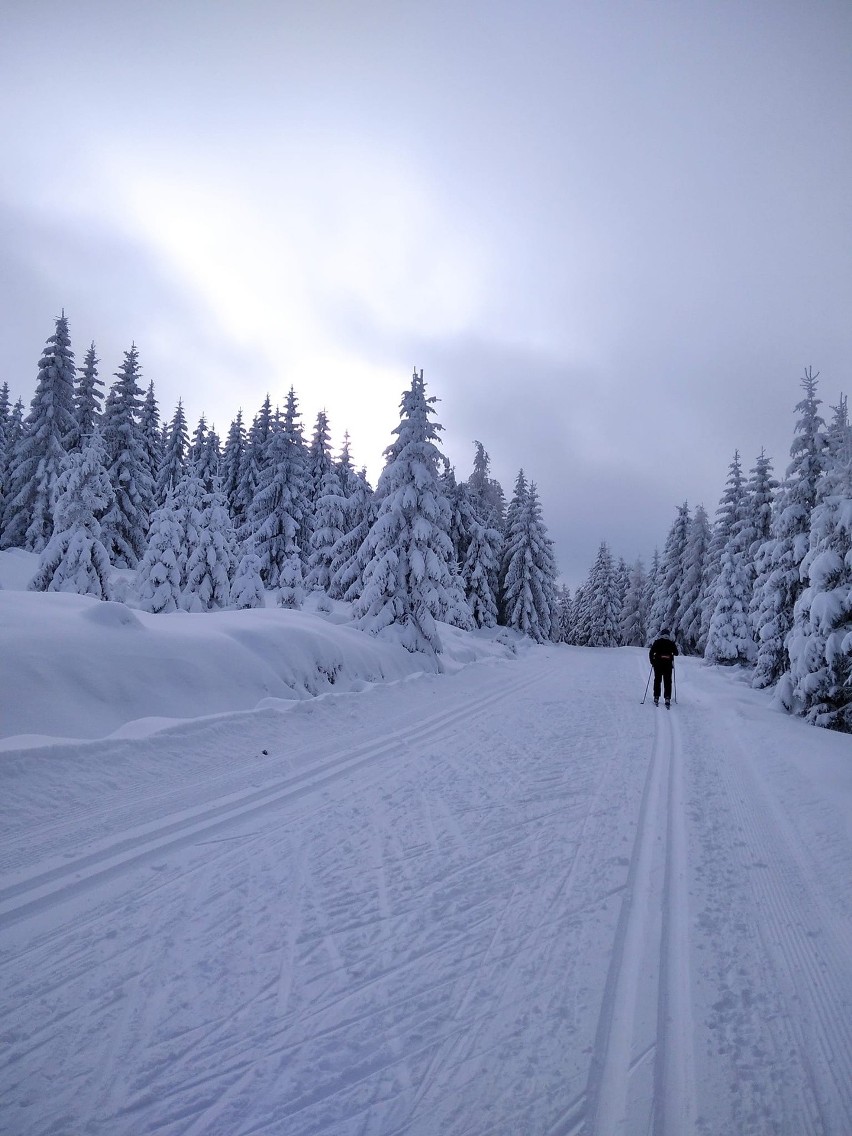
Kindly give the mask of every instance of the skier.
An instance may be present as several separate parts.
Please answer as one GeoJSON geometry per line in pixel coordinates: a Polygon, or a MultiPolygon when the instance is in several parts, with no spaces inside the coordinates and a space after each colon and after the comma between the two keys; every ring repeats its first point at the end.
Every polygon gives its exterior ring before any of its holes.
{"type": "Polygon", "coordinates": [[[672,684],[672,677],[674,658],[678,653],[677,647],[671,637],[669,629],[662,629],[659,636],[652,645],[649,651],[649,659],[654,671],[654,705],[658,707],[662,684],[664,690],[665,706],[670,708],[672,684]]]}

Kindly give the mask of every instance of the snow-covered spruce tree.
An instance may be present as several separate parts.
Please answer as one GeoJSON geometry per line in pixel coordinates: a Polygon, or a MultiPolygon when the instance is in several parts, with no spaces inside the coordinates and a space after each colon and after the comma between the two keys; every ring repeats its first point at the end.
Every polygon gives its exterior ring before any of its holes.
{"type": "Polygon", "coordinates": [[[240,529],[244,521],[249,500],[244,500],[240,492],[241,472],[246,459],[247,437],[240,408],[231,424],[225,441],[220,468],[221,485],[236,531],[240,529]]]}
{"type": "Polygon", "coordinates": [[[436,621],[448,619],[458,606],[457,582],[450,568],[454,551],[448,534],[450,507],[440,490],[438,471],[442,459],[437,440],[442,427],[431,419],[436,399],[426,395],[423,373],[414,371],[410,388],[402,394],[399,425],[394,430],[395,438],[385,451],[386,463],[377,485],[377,511],[360,554],[364,564],[363,589],[352,610],[362,629],[378,635],[392,628],[404,647],[414,653],[437,654],[443,650],[436,621]]]}
{"type": "Polygon", "coordinates": [[[229,605],[231,580],[236,564],[237,548],[236,539],[224,495],[219,487],[218,479],[214,478],[212,489],[203,493],[198,542],[187,557],[184,602],[187,609],[208,611],[225,608],[229,605]]]}
{"type": "Polygon", "coordinates": [[[648,635],[648,612],[646,604],[646,576],[642,560],[637,558],[629,573],[628,585],[622,606],[619,627],[619,639],[621,644],[627,646],[645,646],[648,635]]]}
{"type": "Polygon", "coordinates": [[[328,418],[325,410],[320,410],[317,415],[312,439],[308,449],[306,465],[307,495],[310,506],[310,517],[315,512],[317,503],[324,491],[323,484],[327,472],[333,465],[330,444],[330,432],[328,418]]]}
{"type": "Polygon", "coordinates": [[[749,557],[749,535],[747,498],[741,503],[741,517],[732,530],[728,543],[722,553],[720,572],[714,588],[716,603],[709,625],[704,657],[708,663],[730,665],[751,665],[755,659],[756,651],[749,611],[754,576],[753,567],[749,557]]]}
{"type": "Polygon", "coordinates": [[[55,322],[55,333],[48,338],[40,360],[35,393],[20,436],[15,444],[10,458],[3,526],[2,548],[23,547],[29,551],[42,552],[53,533],[53,509],[57,480],[63,469],[66,456],[66,440],[75,427],[74,408],[75,369],[68,328],[68,320],[63,313],[55,322]]]}
{"type": "Polygon", "coordinates": [[[361,558],[361,549],[367,557],[369,547],[366,543],[366,538],[376,517],[376,504],[375,495],[366,477],[366,472],[362,470],[349,485],[349,491],[346,497],[346,522],[343,534],[334,546],[330,568],[329,594],[332,598],[352,602],[361,595],[363,588],[363,574],[367,562],[361,558]]]}
{"type": "Polygon", "coordinates": [[[675,621],[679,631],[679,642],[682,653],[691,655],[703,654],[705,644],[701,638],[702,613],[704,601],[705,564],[711,537],[709,521],[703,505],[698,505],[690,521],[686,546],[683,557],[683,569],[677,614],[675,621]]]}
{"type": "Polygon", "coordinates": [[[474,520],[468,529],[469,535],[461,576],[467,602],[474,624],[479,628],[496,626],[498,613],[498,582],[499,568],[503,545],[503,537],[497,529],[487,525],[474,514],[474,520]]]}
{"type": "Polygon", "coordinates": [[[651,625],[651,614],[657,590],[657,582],[660,577],[661,569],[661,557],[658,548],[655,548],[651,560],[651,564],[646,576],[645,604],[648,615],[647,623],[649,642],[653,637],[653,629],[651,625]]]}
{"type": "Polygon", "coordinates": [[[153,496],[153,503],[155,507],[157,501],[156,492],[157,478],[163,462],[162,429],[159,408],[157,401],[153,382],[149,382],[140,413],[140,424],[147,464],[154,489],[153,496]]]}
{"type": "Polygon", "coordinates": [[[169,492],[175,489],[184,473],[189,447],[189,439],[186,420],[181,400],[179,400],[171,421],[167,428],[167,437],[163,447],[162,458],[156,482],[156,500],[161,504],[165,502],[169,492]]]}
{"type": "Polygon", "coordinates": [[[614,647],[619,645],[620,640],[618,583],[616,571],[608,545],[604,540],[599,547],[595,562],[591,569],[584,589],[587,597],[585,640],[585,645],[596,647],[614,647]]]}
{"type": "Polygon", "coordinates": [[[715,587],[716,607],[710,622],[704,658],[711,663],[752,665],[756,657],[756,643],[750,611],[756,574],[755,557],[768,535],[773,495],[777,484],[772,477],[770,461],[762,450],[752,470],[741,502],[739,515],[722,555],[721,570],[715,587]]]}
{"type": "Polygon", "coordinates": [[[667,629],[676,640],[680,640],[680,629],[677,622],[684,571],[684,561],[690,526],[689,505],[685,502],[677,508],[677,514],[667,537],[655,583],[654,598],[650,614],[650,634],[655,638],[663,629],[667,629]]]}
{"type": "Polygon", "coordinates": [[[507,528],[506,549],[504,555],[505,571],[501,604],[508,626],[540,642],[548,641],[553,634],[556,621],[556,597],[555,593],[557,569],[553,554],[553,543],[548,536],[542,517],[536,486],[531,482],[511,517],[511,527],[507,528]]]}
{"type": "Polygon", "coordinates": [[[557,641],[569,645],[572,641],[573,603],[570,588],[564,584],[557,587],[557,641]]]}
{"type": "Polygon", "coordinates": [[[292,609],[297,609],[301,607],[305,597],[304,566],[299,551],[294,551],[287,556],[280,573],[278,590],[276,599],[279,606],[292,609]]]}
{"type": "Polygon", "coordinates": [[[265,592],[260,573],[261,564],[255,548],[253,538],[249,538],[243,546],[231,585],[231,606],[241,609],[264,607],[265,602],[265,592]]]}
{"type": "Polygon", "coordinates": [[[120,567],[135,568],[144,553],[150,516],[155,506],[153,478],[141,425],[142,391],[138,381],[141,375],[137,349],[134,344],[126,353],[107,398],[102,421],[102,433],[107,456],[107,469],[115,496],[112,506],[102,520],[103,539],[113,563],[120,567]]]}
{"type": "Polygon", "coordinates": [[[66,439],[66,445],[69,452],[75,452],[83,449],[87,440],[93,432],[101,417],[103,401],[103,382],[98,375],[98,361],[94,341],[86,352],[83,364],[78,369],[74,398],[74,412],[75,424],[66,439]]]}
{"type": "Polygon", "coordinates": [[[722,553],[727,545],[734,527],[740,516],[741,503],[746,491],[739,452],[735,452],[730,464],[726,486],[716,511],[716,519],[711,531],[711,537],[706,556],[703,584],[703,598],[700,632],[700,640],[705,650],[711,619],[716,607],[716,586],[721,569],[722,553]]]}
{"type": "Polygon", "coordinates": [[[177,611],[182,605],[182,589],[181,564],[184,559],[182,543],[182,529],[178,519],[175,503],[175,492],[170,490],[164,503],[152,513],[145,552],[136,572],[136,589],[139,605],[144,610],[156,614],[177,611]]]}
{"type": "Polygon", "coordinates": [[[7,381],[0,385],[0,443],[5,444],[7,426],[9,422],[11,414],[11,404],[9,386],[7,381]]]}
{"type": "Polygon", "coordinates": [[[762,450],[751,472],[740,506],[740,515],[733,527],[721,560],[721,570],[715,585],[716,606],[709,624],[704,656],[709,662],[733,664],[753,664],[756,657],[756,639],[751,609],[757,572],[757,556],[769,533],[773,495],[778,485],[773,477],[770,460],[762,450]]]}
{"type": "Polygon", "coordinates": [[[100,519],[110,507],[114,494],[104,466],[105,452],[99,431],[96,427],[86,440],[85,448],[67,457],[64,470],[57,479],[52,536],[41,556],[37,572],[29,584],[29,590],[70,592],[108,600],[112,598],[109,555],[101,539],[100,519]]]}
{"type": "MultiPolygon", "coordinates": [[[[248,511],[247,526],[254,535],[256,550],[261,560],[261,576],[266,587],[272,589],[281,587],[285,563],[294,556],[300,557],[304,530],[309,509],[304,449],[293,406],[282,426],[271,432],[265,454],[260,483],[248,511]]],[[[294,567],[291,563],[287,570],[288,587],[294,586],[294,567]]]]}
{"type": "Polygon", "coordinates": [[[12,458],[23,432],[23,401],[19,398],[7,416],[4,424],[1,441],[3,449],[0,453],[0,548],[5,547],[3,539],[7,500],[9,495],[12,458]]]}
{"type": "Polygon", "coordinates": [[[190,443],[187,460],[203,484],[206,493],[211,493],[219,476],[220,450],[220,441],[215,429],[206,425],[206,417],[202,414],[190,443]]]}
{"type": "Polygon", "coordinates": [[[587,646],[589,636],[588,603],[589,598],[586,591],[586,582],[576,588],[572,604],[572,614],[570,623],[571,629],[571,636],[568,642],[576,646],[587,646]]]}
{"type": "Polygon", "coordinates": [[[269,448],[268,444],[272,431],[272,416],[270,398],[267,394],[263,403],[253,420],[248,432],[245,452],[240,468],[237,495],[237,502],[243,513],[243,523],[237,530],[239,538],[245,541],[251,532],[251,523],[249,519],[250,506],[255,497],[265,469],[269,448]]]}
{"type": "MultiPolygon", "coordinates": [[[[204,486],[191,465],[187,464],[186,469],[172,493],[171,500],[174,520],[179,529],[179,544],[178,563],[181,593],[183,594],[188,578],[188,563],[195,550],[201,542],[201,533],[204,523],[204,486]]],[[[181,606],[185,606],[182,599],[181,606]]]]}
{"type": "Polygon", "coordinates": [[[528,495],[528,484],[522,467],[516,477],[512,496],[506,509],[504,517],[504,539],[498,576],[498,621],[503,625],[508,625],[508,614],[503,603],[503,598],[505,594],[505,581],[510,559],[510,548],[511,534],[528,495]]]}
{"type": "Polygon", "coordinates": [[[812,513],[808,549],[801,566],[801,576],[805,586],[795,604],[793,626],[787,640],[790,662],[790,674],[784,676],[779,684],[780,701],[816,725],[852,733],[852,436],[847,425],[840,424],[840,429],[829,433],[828,469],[819,487],[818,501],[812,513]]]}
{"type": "Polygon", "coordinates": [[[331,571],[335,548],[345,532],[347,521],[347,501],[343,494],[340,475],[336,466],[329,461],[318,489],[314,507],[306,583],[307,588],[324,591],[330,594],[332,575],[331,571]]]}
{"type": "Polygon", "coordinates": [[[504,492],[499,482],[490,476],[490,458],[482,443],[474,441],[475,450],[473,471],[468,479],[467,484],[478,514],[486,526],[496,529],[502,533],[505,529],[505,517],[506,505],[504,492]]]}
{"type": "Polygon", "coordinates": [[[630,571],[623,556],[619,557],[615,568],[617,588],[619,621],[619,626],[621,621],[621,616],[629,585],[630,575],[630,571]]]}
{"type": "Polygon", "coordinates": [[[786,638],[792,627],[795,603],[804,586],[800,576],[801,564],[808,550],[811,515],[817,501],[818,487],[827,462],[827,444],[816,394],[817,377],[809,367],[801,381],[804,397],[796,406],[798,417],[785,478],[774,499],[769,539],[757,550],[756,563],[760,584],[754,589],[751,612],[757,639],[757,659],[752,683],[757,689],[774,685],[789,668],[786,638]]]}
{"type": "Polygon", "coordinates": [[[2,537],[2,531],[4,504],[8,478],[8,434],[11,418],[10,400],[8,383],[4,382],[0,388],[0,541],[2,537]]]}

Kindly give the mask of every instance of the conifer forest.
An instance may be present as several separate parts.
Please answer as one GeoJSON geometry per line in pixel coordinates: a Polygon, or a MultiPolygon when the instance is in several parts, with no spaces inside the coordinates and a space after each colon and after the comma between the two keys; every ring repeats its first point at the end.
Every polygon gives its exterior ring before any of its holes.
{"type": "Polygon", "coordinates": [[[249,422],[238,410],[223,440],[205,420],[188,424],[181,400],[169,417],[162,412],[134,344],[107,384],[93,343],[77,363],[64,313],[44,346],[30,406],[0,385],[0,549],[21,548],[40,557],[30,589],[73,592],[122,602],[152,613],[250,608],[272,603],[298,609],[308,593],[319,593],[321,605],[344,601],[356,626],[371,634],[392,635],[411,652],[441,654],[440,622],[466,629],[506,627],[534,639],[584,647],[646,646],[665,628],[685,654],[703,657],[707,664],[739,667],[755,688],[773,688],[777,704],[819,726],[852,733],[852,436],[844,394],[826,413],[818,393],[818,374],[808,367],[801,378],[788,463],[775,470],[770,456],[760,452],[749,470],[735,451],[715,513],[682,501],[663,544],[649,564],[614,556],[609,539],[602,542],[584,582],[572,592],[561,582],[535,481],[521,468],[508,495],[493,476],[486,445],[475,442],[471,471],[462,477],[442,454],[434,399],[416,368],[400,399],[399,417],[375,488],[351,460],[348,434],[339,453],[331,450],[329,414],[321,410],[312,426],[303,423],[293,387],[279,406],[268,395],[249,422]]]}

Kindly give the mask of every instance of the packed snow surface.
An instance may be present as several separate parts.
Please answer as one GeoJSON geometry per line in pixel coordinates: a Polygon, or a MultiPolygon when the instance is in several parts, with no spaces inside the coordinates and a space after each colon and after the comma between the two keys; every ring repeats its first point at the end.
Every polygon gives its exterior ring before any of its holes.
{"type": "Polygon", "coordinates": [[[669,711],[640,703],[648,671],[645,651],[535,646],[440,630],[448,649],[443,673],[322,613],[274,610],[158,617],[76,596],[26,594],[24,553],[0,556],[2,747],[0,754],[0,1131],[11,1136],[320,1136],[519,1136],[659,1136],[769,1134],[849,1136],[852,1125],[852,740],[783,716],[734,671],[678,660],[676,705],[669,711]]]}

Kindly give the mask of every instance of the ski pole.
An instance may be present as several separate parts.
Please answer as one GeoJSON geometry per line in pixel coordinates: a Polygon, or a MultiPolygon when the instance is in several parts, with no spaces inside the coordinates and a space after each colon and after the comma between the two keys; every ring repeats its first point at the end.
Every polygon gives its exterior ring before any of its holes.
{"type": "Polygon", "coordinates": [[[673,682],[673,691],[674,701],[677,705],[676,680],[676,669],[673,662],[672,672],[673,682]]]}
{"type": "Polygon", "coordinates": [[[649,672],[648,680],[646,684],[645,692],[641,701],[641,704],[645,704],[647,694],[650,683],[651,676],[653,672],[653,666],[649,672]]]}

